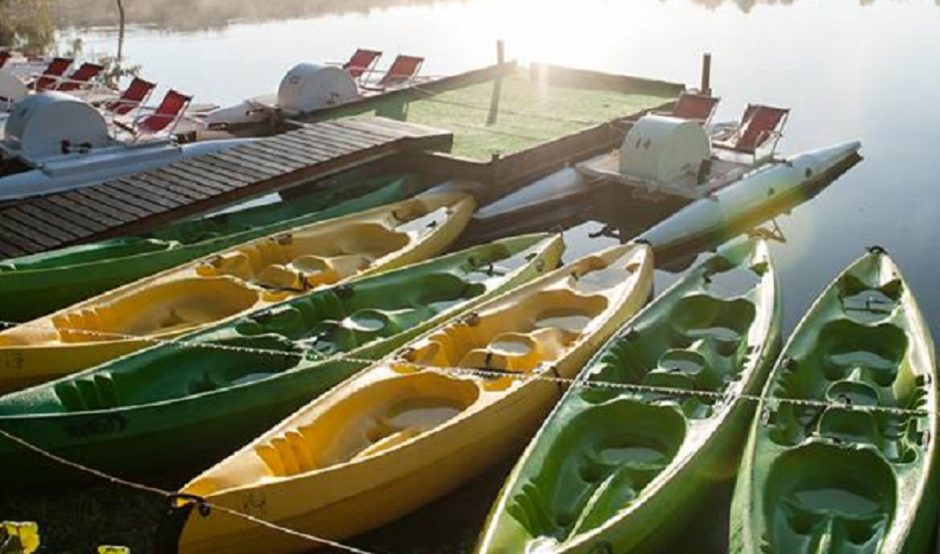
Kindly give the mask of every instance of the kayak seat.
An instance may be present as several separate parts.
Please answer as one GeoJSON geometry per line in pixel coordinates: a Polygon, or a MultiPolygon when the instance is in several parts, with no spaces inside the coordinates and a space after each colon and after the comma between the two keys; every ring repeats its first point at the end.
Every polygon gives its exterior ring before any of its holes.
{"type": "Polygon", "coordinates": [[[618,398],[601,404],[585,406],[572,417],[553,440],[542,458],[543,462],[538,472],[528,480],[510,500],[506,510],[519,524],[531,540],[547,536],[566,542],[576,535],[591,530],[628,505],[639,493],[672,459],[685,438],[686,424],[681,414],[672,407],[657,406],[627,398],[618,398]]]}
{"type": "Polygon", "coordinates": [[[229,278],[188,278],[164,282],[128,293],[107,303],[68,312],[53,317],[53,324],[57,329],[60,341],[73,343],[119,339],[126,335],[145,336],[162,333],[177,333],[188,328],[221,319],[249,309],[258,302],[257,292],[247,288],[237,281],[229,278]]]}
{"type": "Polygon", "coordinates": [[[899,368],[908,349],[908,340],[904,331],[891,323],[884,323],[874,326],[862,324],[853,320],[840,318],[826,323],[821,329],[813,349],[813,356],[807,358],[822,361],[822,373],[826,380],[833,382],[845,379],[851,373],[859,367],[862,371],[862,380],[879,387],[889,387],[895,382],[899,368]]]}
{"type": "Polygon", "coordinates": [[[213,255],[197,265],[195,269],[197,275],[204,277],[216,277],[226,275],[244,279],[250,278],[254,272],[247,253],[240,250],[213,255]]]}
{"type": "Polygon", "coordinates": [[[467,352],[457,365],[461,367],[519,373],[530,373],[544,364],[559,358],[581,334],[560,329],[540,329],[529,333],[506,333],[498,335],[483,348],[474,349],[467,352]]]}
{"type": "Polygon", "coordinates": [[[384,380],[359,390],[330,406],[309,424],[299,421],[255,447],[255,453],[262,462],[267,476],[285,477],[371,455],[394,447],[450,419],[471,405],[478,399],[480,392],[474,383],[465,379],[457,379],[434,372],[423,371],[384,380]]]}
{"type": "Polygon", "coordinates": [[[743,298],[728,300],[701,293],[684,297],[676,303],[672,310],[672,315],[669,319],[672,323],[673,334],[671,342],[677,346],[687,348],[696,341],[703,340],[711,342],[720,356],[731,356],[746,343],[743,339],[751,325],[756,313],[756,309],[753,303],[743,298]]]}
{"type": "Polygon", "coordinates": [[[112,375],[105,373],[97,373],[92,376],[85,376],[59,382],[54,387],[55,394],[65,411],[74,412],[115,408],[121,405],[119,394],[114,382],[112,375]]]}
{"type": "Polygon", "coordinates": [[[768,524],[766,539],[768,552],[809,552],[824,544],[827,552],[861,553],[878,552],[884,544],[886,530],[895,516],[897,489],[896,477],[887,462],[872,448],[837,445],[820,441],[812,441],[781,454],[772,464],[767,473],[763,505],[753,507],[762,510],[768,524]]]}
{"type": "Polygon", "coordinates": [[[598,256],[594,256],[587,258],[583,261],[587,267],[585,271],[572,275],[567,287],[574,292],[582,294],[590,294],[610,289],[626,281],[640,269],[639,264],[634,262],[622,265],[623,260],[631,260],[635,257],[630,252],[622,258],[608,263],[598,256]]]}
{"type": "Polygon", "coordinates": [[[537,292],[508,307],[482,315],[471,313],[426,338],[404,357],[410,362],[445,367],[457,366],[500,371],[531,371],[543,363],[553,361],[571,344],[576,341],[587,323],[607,307],[607,299],[601,295],[584,296],[564,287],[537,292]],[[557,327],[552,325],[565,325],[572,329],[557,327]]]}
{"type": "Polygon", "coordinates": [[[903,292],[903,282],[899,279],[893,279],[879,287],[872,287],[854,275],[849,273],[843,276],[838,285],[839,289],[839,297],[843,312],[850,318],[863,323],[869,323],[886,319],[896,312],[903,292]]]}
{"type": "Polygon", "coordinates": [[[357,255],[377,258],[399,250],[408,245],[410,241],[408,234],[379,223],[367,222],[332,226],[326,229],[312,230],[305,233],[297,233],[291,243],[280,244],[280,259],[275,262],[285,263],[307,255],[319,256],[329,258],[352,255],[357,255]]]}
{"type": "Polygon", "coordinates": [[[818,436],[829,438],[841,443],[872,444],[879,444],[883,442],[875,416],[872,412],[855,410],[849,408],[831,407],[825,410],[819,420],[818,429],[818,436]]]}

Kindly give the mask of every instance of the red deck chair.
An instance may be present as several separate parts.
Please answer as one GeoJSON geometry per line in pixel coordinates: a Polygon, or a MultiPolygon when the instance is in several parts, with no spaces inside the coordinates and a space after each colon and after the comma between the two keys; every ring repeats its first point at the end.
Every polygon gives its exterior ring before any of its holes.
{"type": "Polygon", "coordinates": [[[757,156],[757,151],[770,143],[771,147],[769,154],[773,154],[776,144],[782,136],[781,132],[789,113],[789,109],[778,108],[761,105],[749,105],[745,111],[740,125],[730,136],[727,140],[715,141],[714,144],[719,147],[734,151],[757,156]]]}
{"type": "Polygon", "coordinates": [[[57,58],[52,60],[40,76],[28,86],[35,91],[42,91],[54,88],[67,69],[71,66],[73,60],[68,58],[57,58]]]}
{"type": "Polygon", "coordinates": [[[156,86],[154,83],[135,77],[130,84],[120,95],[117,100],[110,101],[103,106],[104,111],[117,116],[127,115],[146,102],[156,86]]]}
{"type": "Polygon", "coordinates": [[[12,55],[9,51],[0,51],[0,69],[2,69],[6,64],[13,56],[12,55]]]}
{"type": "Polygon", "coordinates": [[[183,117],[186,109],[192,101],[192,97],[180,93],[172,89],[167,92],[159,105],[153,112],[140,115],[129,125],[115,121],[116,125],[130,132],[135,136],[134,141],[138,140],[142,137],[156,135],[162,132],[167,135],[171,135],[176,126],[183,117]]]}
{"type": "Polygon", "coordinates": [[[674,117],[700,122],[704,124],[708,123],[713,116],[719,102],[720,98],[693,93],[683,92],[678,99],[671,113],[674,117]]]}
{"type": "Polygon", "coordinates": [[[382,52],[373,50],[361,49],[356,50],[349,60],[342,67],[353,79],[357,80],[365,73],[372,72],[376,63],[382,55],[382,52]]]}
{"type": "Polygon", "coordinates": [[[390,67],[380,81],[373,85],[366,87],[375,90],[383,90],[387,88],[399,86],[405,84],[414,78],[417,74],[424,61],[424,58],[404,55],[398,55],[395,59],[390,67]]]}
{"type": "Polygon", "coordinates": [[[85,88],[90,85],[91,80],[97,77],[105,68],[101,65],[85,62],[77,70],[64,79],[60,80],[56,90],[61,91],[70,91],[85,88]]]}

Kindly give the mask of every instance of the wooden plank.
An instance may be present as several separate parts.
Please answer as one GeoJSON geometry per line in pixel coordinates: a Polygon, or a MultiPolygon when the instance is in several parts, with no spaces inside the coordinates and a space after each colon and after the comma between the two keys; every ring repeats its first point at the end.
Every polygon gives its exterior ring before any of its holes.
{"type": "Polygon", "coordinates": [[[225,153],[212,153],[200,158],[200,161],[204,161],[218,165],[231,171],[248,172],[259,180],[268,179],[283,172],[258,164],[253,164],[236,157],[233,157],[225,153]]]}
{"type": "Polygon", "coordinates": [[[188,167],[183,169],[167,167],[160,168],[156,173],[162,174],[183,181],[195,183],[207,188],[215,190],[219,193],[227,192],[238,186],[231,181],[217,176],[212,178],[208,177],[205,171],[195,167],[188,167]]]}
{"type": "Polygon", "coordinates": [[[116,179],[108,183],[115,188],[124,192],[129,195],[135,196],[168,209],[172,209],[184,204],[188,203],[185,197],[180,197],[170,191],[162,190],[158,190],[146,183],[135,182],[131,180],[132,176],[127,178],[116,179]]]}
{"type": "Polygon", "coordinates": [[[138,195],[155,201],[159,198],[171,204],[169,207],[173,208],[191,203],[194,199],[182,193],[177,192],[169,188],[157,185],[144,177],[145,173],[138,173],[140,174],[131,175],[118,179],[119,182],[133,188],[138,195]]]}
{"type": "Polygon", "coordinates": [[[194,172],[207,179],[214,179],[218,181],[228,180],[232,184],[233,188],[239,188],[242,186],[256,182],[259,178],[242,173],[219,167],[218,167],[202,157],[198,158],[191,158],[175,167],[190,172],[194,172]]]}
{"type": "Polygon", "coordinates": [[[257,145],[252,145],[252,150],[237,154],[243,158],[252,160],[258,163],[264,163],[273,168],[279,169],[286,174],[311,164],[305,161],[297,161],[293,160],[266,152],[264,149],[257,145]]]}
{"type": "Polygon", "coordinates": [[[333,128],[321,123],[314,126],[307,126],[296,131],[291,135],[297,138],[306,141],[313,139],[321,143],[332,144],[346,148],[362,149],[374,146],[376,142],[388,142],[392,139],[387,139],[377,140],[350,133],[342,129],[333,128]]]}
{"type": "MultiPolygon", "coordinates": [[[[113,220],[105,215],[97,214],[94,219],[78,212],[78,209],[70,210],[62,207],[44,198],[38,198],[33,202],[21,205],[20,209],[31,216],[49,225],[58,224],[77,237],[81,237],[98,232],[108,228],[113,220]],[[107,223],[101,219],[108,220],[107,223]]],[[[79,205],[74,208],[84,208],[79,205]]]]}
{"type": "Polygon", "coordinates": [[[69,220],[76,225],[86,228],[91,231],[98,232],[95,225],[100,224],[107,228],[116,224],[121,224],[134,218],[125,214],[121,219],[111,215],[112,209],[97,202],[90,206],[78,200],[73,200],[71,196],[61,195],[53,195],[39,200],[35,204],[39,207],[69,220]],[[94,223],[89,223],[90,219],[94,223]]]}
{"type": "Polygon", "coordinates": [[[297,150],[283,145],[283,143],[271,143],[266,141],[263,143],[258,143],[254,145],[256,149],[268,155],[275,156],[286,159],[294,163],[300,164],[300,167],[315,165],[317,160],[305,156],[297,150]]]}
{"type": "Polygon", "coordinates": [[[154,211],[148,207],[152,204],[148,203],[146,207],[119,197],[113,196],[104,191],[117,192],[112,189],[110,190],[97,186],[75,191],[65,195],[55,195],[49,197],[50,201],[57,201],[61,198],[69,199],[84,204],[86,198],[99,207],[106,207],[112,209],[111,215],[118,219],[122,219],[120,213],[125,213],[129,214],[127,221],[133,221],[140,217],[145,217],[154,211]]]}
{"type": "Polygon", "coordinates": [[[54,223],[50,224],[43,224],[43,220],[37,220],[37,218],[22,210],[22,205],[4,211],[3,217],[8,219],[8,221],[17,223],[40,234],[47,236],[61,243],[71,241],[86,235],[88,233],[78,234],[73,233],[68,227],[68,221],[63,225],[61,219],[53,216],[54,223]]]}
{"type": "Polygon", "coordinates": [[[4,241],[0,239],[0,259],[11,259],[19,257],[27,254],[27,251],[22,250],[22,249],[4,241]]]}
{"type": "Polygon", "coordinates": [[[346,150],[342,149],[335,145],[323,145],[300,136],[283,136],[279,138],[279,144],[304,151],[307,155],[317,158],[319,162],[329,160],[346,154],[346,150]]]}
{"type": "Polygon", "coordinates": [[[0,219],[0,242],[10,245],[25,253],[32,253],[45,250],[50,248],[31,240],[21,235],[10,229],[5,228],[2,219],[0,219]]]}
{"type": "Polygon", "coordinates": [[[357,151],[366,150],[364,146],[351,146],[339,143],[316,135],[305,134],[284,139],[289,140],[305,145],[309,148],[315,148],[323,151],[331,158],[341,157],[357,151]]]}
{"type": "Polygon", "coordinates": [[[201,188],[191,187],[186,184],[180,183],[175,179],[172,179],[159,175],[152,171],[148,171],[134,175],[134,179],[151,183],[155,187],[171,191],[182,196],[196,201],[205,199],[215,195],[217,191],[213,190],[207,192],[201,188]]]}
{"type": "Polygon", "coordinates": [[[319,136],[326,137],[349,144],[364,147],[374,146],[378,143],[384,143],[391,142],[401,139],[402,135],[389,132],[372,132],[364,128],[350,124],[343,125],[338,123],[329,122],[325,122],[314,126],[309,126],[300,130],[301,133],[312,134],[319,136]]]}
{"type": "Polygon", "coordinates": [[[384,141],[375,141],[357,137],[348,133],[341,133],[320,127],[315,128],[308,128],[298,131],[299,138],[301,137],[306,141],[311,141],[320,144],[328,145],[345,150],[361,150],[371,148],[377,145],[393,141],[390,140],[384,141]]]}
{"type": "Polygon", "coordinates": [[[78,217],[73,213],[69,212],[42,198],[38,198],[35,202],[18,206],[22,211],[41,223],[43,227],[57,225],[76,237],[83,237],[106,230],[109,225],[87,218],[78,217]]]}
{"type": "Polygon", "coordinates": [[[378,125],[370,124],[361,120],[350,119],[346,120],[333,122],[325,122],[321,124],[322,128],[338,132],[349,134],[375,142],[386,142],[400,139],[409,135],[401,128],[394,128],[378,125]]]}
{"type": "Polygon", "coordinates": [[[0,220],[0,225],[9,231],[11,234],[4,233],[3,236],[8,239],[14,236],[22,237],[24,245],[34,247],[39,246],[48,249],[61,245],[64,241],[35,230],[16,221],[8,215],[9,210],[4,210],[1,215],[0,220]]]}
{"type": "Polygon", "coordinates": [[[240,150],[233,149],[224,153],[230,157],[239,159],[247,163],[259,165],[267,167],[278,173],[288,173],[297,169],[296,164],[292,164],[280,161],[275,161],[268,158],[259,151],[253,150],[240,150]]]}

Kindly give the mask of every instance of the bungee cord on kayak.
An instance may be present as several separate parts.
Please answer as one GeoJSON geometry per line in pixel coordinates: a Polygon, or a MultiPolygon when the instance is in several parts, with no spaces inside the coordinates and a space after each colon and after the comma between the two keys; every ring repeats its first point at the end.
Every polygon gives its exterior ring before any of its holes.
{"type": "MultiPolygon", "coordinates": [[[[550,366],[532,373],[519,373],[486,369],[439,366],[410,362],[402,362],[421,369],[489,378],[507,378],[520,381],[539,380],[574,387],[608,389],[693,398],[697,397],[720,401],[739,399],[756,402],[769,402],[818,408],[837,407],[853,411],[915,416],[940,415],[940,412],[899,407],[857,404],[836,401],[789,398],[773,398],[743,393],[726,393],[661,386],[562,377],[552,374],[550,366]]],[[[370,365],[392,360],[392,358],[379,359],[361,358],[340,353],[332,355],[326,355],[313,349],[297,352],[290,352],[254,347],[212,343],[208,341],[189,340],[184,336],[173,338],[164,338],[66,327],[70,332],[106,338],[143,340],[155,344],[161,344],[183,348],[204,348],[248,354],[257,354],[294,359],[302,359],[312,355],[319,362],[338,361],[348,361],[370,365]]],[[[23,323],[0,320],[0,326],[7,327],[27,325],[23,323]]],[[[658,399],[639,399],[645,401],[654,402],[658,399]]]]}

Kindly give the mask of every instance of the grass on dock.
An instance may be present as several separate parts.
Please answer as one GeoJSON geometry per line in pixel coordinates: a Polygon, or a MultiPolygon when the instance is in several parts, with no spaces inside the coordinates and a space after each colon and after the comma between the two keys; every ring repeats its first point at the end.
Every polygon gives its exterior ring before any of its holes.
{"type": "Polygon", "coordinates": [[[561,86],[530,79],[527,74],[518,73],[504,78],[500,96],[498,118],[494,125],[487,124],[494,83],[490,81],[464,87],[404,103],[400,100],[391,99],[374,111],[358,115],[362,117],[377,115],[450,130],[454,133],[453,155],[479,160],[489,160],[493,153],[507,155],[536,145],[604,122],[658,106],[672,100],[673,96],[628,93],[614,90],[561,86]]]}

